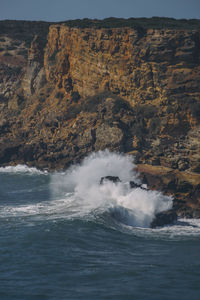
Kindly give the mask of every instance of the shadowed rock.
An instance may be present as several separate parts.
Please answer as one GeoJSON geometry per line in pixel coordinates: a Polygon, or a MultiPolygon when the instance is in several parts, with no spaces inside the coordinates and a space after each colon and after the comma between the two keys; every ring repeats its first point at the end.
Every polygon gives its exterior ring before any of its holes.
{"type": "Polygon", "coordinates": [[[104,176],[106,177],[101,177],[100,184],[103,184],[105,180],[106,181],[110,181],[114,183],[116,183],[121,182],[121,181],[118,176],[104,176]]]}
{"type": "Polygon", "coordinates": [[[154,219],[151,223],[151,228],[154,228],[162,226],[171,224],[175,222],[176,220],[177,222],[177,215],[175,211],[173,210],[167,210],[169,211],[165,211],[157,214],[156,215],[154,219]]]}
{"type": "Polygon", "coordinates": [[[130,188],[140,188],[144,190],[147,190],[147,188],[143,187],[142,184],[139,184],[132,181],[130,181],[129,184],[130,184],[130,188]]]}

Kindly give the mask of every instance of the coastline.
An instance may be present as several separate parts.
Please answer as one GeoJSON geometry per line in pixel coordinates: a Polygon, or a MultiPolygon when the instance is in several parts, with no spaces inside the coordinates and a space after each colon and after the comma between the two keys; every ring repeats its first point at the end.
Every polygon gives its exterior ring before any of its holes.
{"type": "Polygon", "coordinates": [[[60,170],[68,168],[72,164],[80,163],[89,153],[107,149],[114,152],[133,154],[142,179],[147,182],[151,189],[159,189],[168,194],[172,194],[174,198],[174,207],[180,216],[199,216],[200,202],[200,101],[200,20],[181,21],[163,18],[121,20],[121,19],[110,18],[102,21],[78,20],[69,22],[55,23],[16,21],[1,21],[0,48],[0,75],[2,79],[0,83],[0,166],[23,164],[45,170],[60,170]]]}

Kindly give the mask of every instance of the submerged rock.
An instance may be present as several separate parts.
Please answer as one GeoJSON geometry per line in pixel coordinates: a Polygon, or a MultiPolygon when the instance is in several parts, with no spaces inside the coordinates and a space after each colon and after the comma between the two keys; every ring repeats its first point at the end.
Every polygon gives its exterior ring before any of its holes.
{"type": "Polygon", "coordinates": [[[176,221],[177,221],[177,213],[172,209],[167,211],[161,212],[157,214],[156,215],[154,219],[151,223],[150,227],[153,228],[159,227],[162,226],[171,224],[176,221]]]}

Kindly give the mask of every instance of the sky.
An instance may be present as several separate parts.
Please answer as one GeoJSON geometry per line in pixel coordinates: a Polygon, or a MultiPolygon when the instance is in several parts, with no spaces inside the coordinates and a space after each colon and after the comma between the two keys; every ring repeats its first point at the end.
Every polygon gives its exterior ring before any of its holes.
{"type": "Polygon", "coordinates": [[[165,17],[170,17],[178,19],[184,18],[189,19],[193,18],[200,19],[200,0],[0,0],[0,20],[8,19],[23,20],[33,20],[56,21],[63,21],[71,19],[93,18],[101,19],[109,17],[119,17],[123,18],[136,17],[150,17],[154,16],[165,17]]]}

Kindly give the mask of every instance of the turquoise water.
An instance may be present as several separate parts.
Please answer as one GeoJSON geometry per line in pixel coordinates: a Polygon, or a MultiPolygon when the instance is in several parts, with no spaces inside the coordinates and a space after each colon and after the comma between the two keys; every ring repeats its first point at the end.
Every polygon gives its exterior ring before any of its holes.
{"type": "MultiPolygon", "coordinates": [[[[131,218],[135,220],[136,214],[131,214],[127,205],[127,193],[125,201],[118,190],[111,196],[120,198],[111,205],[104,198],[103,205],[97,190],[96,195],[93,186],[92,195],[95,200],[95,205],[88,200],[91,195],[84,192],[83,188],[72,187],[72,182],[69,184],[69,176],[73,177],[72,171],[68,174],[64,173],[54,174],[45,173],[23,167],[0,170],[0,299],[123,299],[200,299],[200,222],[196,220],[180,220],[172,226],[155,229],[149,229],[145,220],[145,227],[137,226],[131,218]],[[81,192],[88,199],[84,202],[83,198],[77,196],[81,192]]],[[[115,187],[111,186],[107,187],[106,193],[115,187]]],[[[137,197],[141,196],[140,191],[136,190],[137,197]]],[[[80,166],[75,172],[77,171],[81,173],[80,166]]],[[[105,188],[101,195],[105,196],[105,188]]],[[[150,200],[154,196],[150,195],[150,200]]]]}

